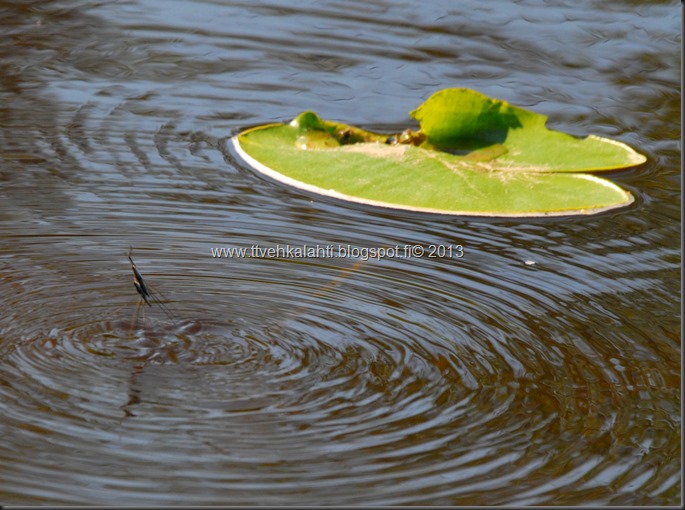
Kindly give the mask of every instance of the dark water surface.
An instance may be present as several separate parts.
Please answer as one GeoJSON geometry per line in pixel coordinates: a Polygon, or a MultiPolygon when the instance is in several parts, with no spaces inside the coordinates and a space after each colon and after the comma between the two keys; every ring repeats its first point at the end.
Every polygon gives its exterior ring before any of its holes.
{"type": "Polygon", "coordinates": [[[203,504],[680,505],[681,499],[680,5],[676,2],[344,1],[307,2],[138,0],[111,2],[0,0],[0,502],[20,504],[203,504]],[[351,124],[396,131],[410,125],[406,114],[438,89],[465,86],[550,116],[549,126],[579,135],[594,133],[626,142],[649,156],[647,165],[608,175],[638,198],[630,207],[590,217],[524,220],[445,217],[374,209],[307,194],[264,179],[235,158],[229,138],[248,126],[290,119],[306,108],[351,124]],[[348,258],[212,258],[210,249],[279,245],[382,247],[407,244],[464,246],[464,257],[363,260],[348,258]],[[171,320],[156,306],[135,322],[136,296],[126,255],[131,244],[137,266],[175,314],[171,320]]]}

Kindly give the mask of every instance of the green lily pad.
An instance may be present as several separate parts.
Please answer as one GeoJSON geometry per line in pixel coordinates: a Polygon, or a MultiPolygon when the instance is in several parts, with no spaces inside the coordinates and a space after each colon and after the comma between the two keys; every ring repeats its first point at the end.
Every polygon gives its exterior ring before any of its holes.
{"type": "Polygon", "coordinates": [[[319,194],[376,206],[446,214],[521,217],[556,215],[590,214],[631,204],[634,199],[631,194],[606,179],[578,172],[611,170],[635,166],[644,162],[646,158],[623,143],[592,135],[582,138],[547,129],[545,116],[519,108],[468,89],[445,89],[433,95],[410,115],[419,121],[421,130],[392,134],[375,133],[337,122],[322,120],[313,112],[303,112],[288,124],[270,124],[246,130],[233,139],[237,152],[255,169],[283,183],[319,194]]]}

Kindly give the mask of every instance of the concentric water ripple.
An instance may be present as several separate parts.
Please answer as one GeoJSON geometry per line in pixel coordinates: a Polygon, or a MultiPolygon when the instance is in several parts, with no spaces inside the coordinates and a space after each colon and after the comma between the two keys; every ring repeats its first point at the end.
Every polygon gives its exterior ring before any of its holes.
{"type": "MultiPolygon", "coordinates": [[[[638,421],[622,430],[649,401],[641,402],[640,394],[661,387],[672,398],[650,360],[657,357],[642,351],[642,368],[623,366],[625,354],[615,345],[613,357],[598,351],[590,333],[549,325],[549,317],[504,314],[501,303],[525,294],[529,307],[545,311],[545,300],[536,298],[537,290],[518,283],[508,291],[457,279],[461,289],[450,296],[426,283],[454,271],[454,267],[404,267],[402,280],[393,274],[396,268],[370,264],[351,273],[340,273],[323,286],[320,277],[288,286],[289,296],[272,292],[276,281],[251,281],[253,299],[283,313],[255,322],[256,314],[225,321],[166,317],[154,308],[134,322],[132,302],[107,319],[75,320],[89,310],[70,308],[50,321],[63,327],[36,325],[33,334],[5,342],[3,394],[11,406],[6,418],[15,444],[41,434],[54,451],[107,451],[111,463],[124,465],[133,475],[115,489],[126,502],[147,500],[134,480],[145,473],[161,483],[185,482],[188,501],[217,502],[210,487],[230,486],[237,501],[283,501],[296,481],[306,486],[312,502],[336,494],[330,501],[453,502],[465,494],[489,504],[515,500],[523,504],[541,502],[563,482],[569,491],[591,491],[598,499],[651,481],[652,474],[644,459],[669,446],[657,430],[670,426],[672,417],[653,411],[649,429],[638,421]],[[372,480],[374,487],[393,487],[392,494],[365,489],[372,480]],[[517,484],[528,479],[525,492],[517,484]]],[[[52,462],[38,455],[23,461],[19,474],[39,476],[52,462]]],[[[108,471],[104,466],[85,463],[78,475],[92,485],[108,471]]],[[[44,484],[41,490],[50,501],[63,498],[63,478],[53,476],[56,485],[44,484]]],[[[64,292],[57,288],[42,290],[47,295],[64,292]]]]}

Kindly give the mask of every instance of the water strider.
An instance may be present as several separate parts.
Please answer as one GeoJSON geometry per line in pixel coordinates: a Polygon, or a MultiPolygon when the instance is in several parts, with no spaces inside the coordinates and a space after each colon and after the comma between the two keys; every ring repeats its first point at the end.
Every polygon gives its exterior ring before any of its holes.
{"type": "Polygon", "coordinates": [[[151,296],[151,293],[144,280],[142,276],[137,269],[137,268],[131,257],[132,252],[132,248],[130,245],[129,249],[128,258],[131,263],[131,268],[134,276],[133,281],[135,287],[137,291],[148,306],[151,306],[150,300],[151,296]]]}
{"type": "Polygon", "coordinates": [[[138,270],[131,256],[132,254],[132,248],[130,245],[129,249],[128,258],[131,264],[131,269],[133,273],[133,282],[137,292],[141,297],[136,309],[136,320],[143,302],[152,307],[151,300],[155,302],[164,311],[168,318],[173,319],[175,318],[171,312],[156,296],[151,290],[138,270]]]}

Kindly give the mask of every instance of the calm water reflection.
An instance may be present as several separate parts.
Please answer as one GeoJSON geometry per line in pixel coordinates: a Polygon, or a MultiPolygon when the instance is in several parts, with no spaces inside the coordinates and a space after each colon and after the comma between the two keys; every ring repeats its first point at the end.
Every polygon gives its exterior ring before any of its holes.
{"type": "Polygon", "coordinates": [[[680,377],[680,7],[674,2],[372,2],[259,2],[134,0],[126,2],[0,2],[0,400],[0,501],[18,504],[205,504],[678,505],[681,491],[680,377]],[[466,86],[550,116],[550,126],[581,135],[593,132],[624,141],[650,156],[647,165],[610,175],[638,198],[630,208],[586,218],[513,221],[438,217],[373,209],[311,196],[264,179],[239,162],[229,148],[229,137],[248,126],[290,119],[305,108],[356,125],[393,131],[407,126],[407,113],[438,88],[466,86]],[[337,258],[303,259],[211,258],[211,247],[273,246],[278,244],[374,247],[414,244],[464,245],[464,258],[360,260],[337,258]],[[135,299],[126,253],[133,244],[136,264],[174,313],[172,320],[153,307],[135,324],[135,299]]]}

